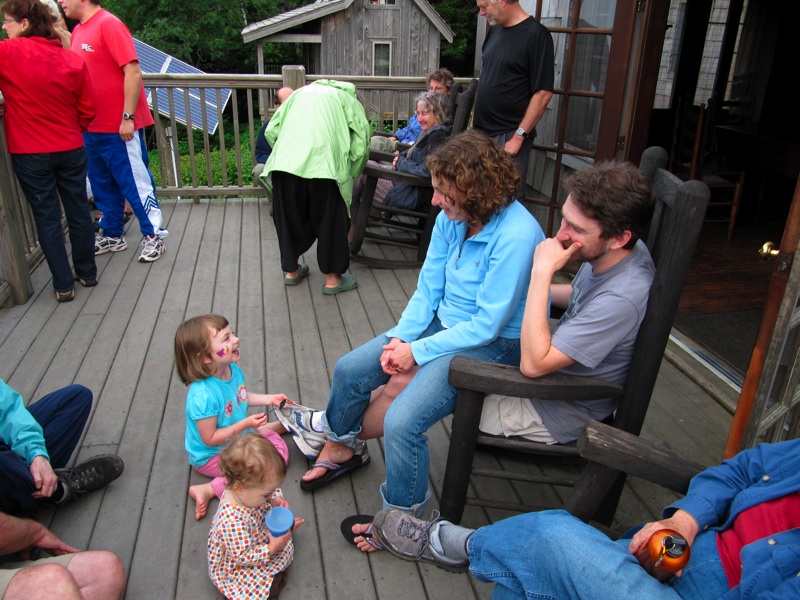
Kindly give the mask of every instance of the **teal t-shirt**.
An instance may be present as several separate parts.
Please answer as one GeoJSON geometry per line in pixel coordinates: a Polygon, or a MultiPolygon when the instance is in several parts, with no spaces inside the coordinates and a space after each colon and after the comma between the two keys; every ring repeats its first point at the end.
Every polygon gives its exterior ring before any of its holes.
{"type": "Polygon", "coordinates": [[[217,416],[217,428],[225,428],[238,422],[247,417],[248,402],[244,376],[241,370],[236,364],[231,364],[231,378],[226,381],[213,376],[201,381],[190,383],[186,403],[186,424],[185,447],[189,455],[189,463],[196,467],[202,466],[212,458],[222,452],[224,445],[210,447],[204,444],[197,429],[197,421],[214,416],[217,416]]]}

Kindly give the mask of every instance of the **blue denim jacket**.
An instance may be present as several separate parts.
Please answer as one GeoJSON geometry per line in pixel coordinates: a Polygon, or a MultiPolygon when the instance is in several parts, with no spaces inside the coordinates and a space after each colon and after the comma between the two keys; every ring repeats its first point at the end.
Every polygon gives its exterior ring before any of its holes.
{"type": "MultiPolygon", "coordinates": [[[[744,509],[800,491],[800,439],[770,444],[762,444],[751,450],[745,451],[715,467],[710,468],[694,477],[686,496],[663,510],[665,519],[681,508],[694,517],[702,531],[708,529],[719,531],[729,528],[734,520],[744,509]]],[[[740,584],[723,598],[730,599],[763,599],[800,598],[800,529],[796,528],[749,544],[742,549],[741,556],[743,570],[740,584]]]]}

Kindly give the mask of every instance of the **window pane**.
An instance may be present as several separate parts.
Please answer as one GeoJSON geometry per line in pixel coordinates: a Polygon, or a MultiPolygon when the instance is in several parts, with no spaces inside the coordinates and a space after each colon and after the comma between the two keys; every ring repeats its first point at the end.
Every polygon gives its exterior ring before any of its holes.
{"type": "Polygon", "coordinates": [[[573,69],[573,79],[570,86],[572,90],[578,90],[596,92],[604,92],[607,74],[609,50],[611,38],[606,35],[583,34],[577,36],[575,58],[573,69]]]}
{"type": "Polygon", "coordinates": [[[590,152],[595,153],[603,100],[597,98],[571,97],[569,103],[569,108],[567,120],[567,128],[565,134],[565,147],[571,147],[590,152]]]}
{"type": "Polygon", "coordinates": [[[583,0],[580,11],[580,20],[579,27],[592,27],[602,29],[611,29],[613,26],[614,16],[616,8],[616,3],[608,0],[583,0]]]}
{"type": "Polygon", "coordinates": [[[391,44],[377,43],[374,46],[374,61],[373,76],[390,76],[390,66],[391,44]]]}

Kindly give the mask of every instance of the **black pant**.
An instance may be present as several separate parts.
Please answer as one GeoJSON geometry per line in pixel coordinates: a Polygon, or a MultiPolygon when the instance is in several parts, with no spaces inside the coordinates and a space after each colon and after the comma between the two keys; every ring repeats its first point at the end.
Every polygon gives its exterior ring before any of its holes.
{"type": "Polygon", "coordinates": [[[349,223],[346,205],[340,193],[336,181],[328,179],[306,179],[284,172],[274,171],[272,175],[273,193],[273,218],[276,229],[281,257],[281,269],[289,274],[299,269],[298,258],[317,241],[317,258],[320,270],[326,274],[342,274],[349,268],[349,248],[347,238],[349,223]]]}

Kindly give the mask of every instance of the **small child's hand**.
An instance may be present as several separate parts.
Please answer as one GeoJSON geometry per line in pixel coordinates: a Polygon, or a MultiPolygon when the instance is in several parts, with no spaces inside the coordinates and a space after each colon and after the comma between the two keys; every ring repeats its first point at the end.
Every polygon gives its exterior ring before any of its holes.
{"type": "Polygon", "coordinates": [[[266,532],[268,537],[268,548],[270,556],[274,556],[283,550],[288,543],[296,529],[304,523],[304,519],[297,517],[294,520],[294,525],[292,529],[281,537],[274,537],[267,528],[266,532]]]}
{"type": "Polygon", "coordinates": [[[254,428],[256,429],[268,423],[268,417],[266,413],[257,413],[247,417],[244,421],[248,429],[249,428],[254,428]]]}
{"type": "Polygon", "coordinates": [[[276,507],[280,506],[281,507],[290,508],[289,504],[282,495],[276,495],[271,499],[270,503],[272,507],[276,507]]]}
{"type": "Polygon", "coordinates": [[[278,407],[284,402],[292,404],[295,403],[284,394],[267,394],[268,402],[274,406],[278,407]]]}

